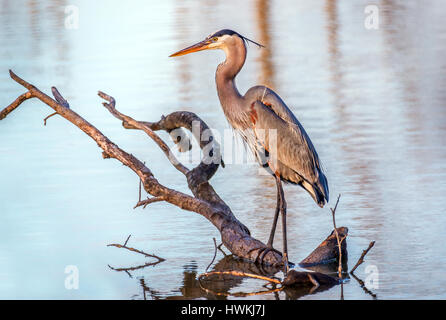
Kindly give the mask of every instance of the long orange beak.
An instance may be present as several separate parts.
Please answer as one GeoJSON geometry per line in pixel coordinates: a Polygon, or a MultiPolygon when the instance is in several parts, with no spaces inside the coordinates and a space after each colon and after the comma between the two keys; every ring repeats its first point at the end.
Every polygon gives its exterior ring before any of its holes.
{"type": "Polygon", "coordinates": [[[204,40],[186,48],[179,51],[170,55],[169,57],[175,57],[185,55],[190,53],[208,49],[208,47],[210,43],[208,40],[204,40]]]}

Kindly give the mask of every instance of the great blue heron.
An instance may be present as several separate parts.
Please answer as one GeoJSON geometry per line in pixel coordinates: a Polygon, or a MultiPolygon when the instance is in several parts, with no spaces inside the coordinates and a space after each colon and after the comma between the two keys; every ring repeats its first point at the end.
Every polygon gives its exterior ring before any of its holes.
{"type": "Polygon", "coordinates": [[[226,60],[217,67],[215,78],[219,99],[225,115],[231,126],[242,135],[243,139],[253,152],[259,162],[274,175],[277,187],[277,203],[270,235],[266,249],[258,254],[262,262],[266,253],[273,250],[273,243],[279,212],[282,216],[283,240],[283,260],[286,270],[288,269],[288,260],[286,226],[286,203],[282,186],[282,181],[299,185],[309,193],[317,204],[322,208],[329,198],[328,183],[320,165],[319,157],[309,137],[295,116],[278,95],[272,90],[264,86],[256,86],[249,89],[245,95],[241,95],[235,86],[235,78],[243,66],[247,55],[246,42],[249,41],[257,45],[263,46],[231,30],[223,29],[205,38],[204,40],[171,55],[173,57],[208,49],[222,49],[226,55],[226,60]],[[270,134],[259,134],[260,130],[275,130],[277,139],[277,145],[270,147],[270,134]]]}

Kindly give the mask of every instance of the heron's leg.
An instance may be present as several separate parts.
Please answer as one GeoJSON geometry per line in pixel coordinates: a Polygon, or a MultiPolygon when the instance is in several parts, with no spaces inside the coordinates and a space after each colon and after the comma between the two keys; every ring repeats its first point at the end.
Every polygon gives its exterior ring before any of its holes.
{"type": "Polygon", "coordinates": [[[285,273],[287,273],[289,269],[288,253],[287,246],[287,242],[286,219],[286,207],[287,207],[284,195],[284,193],[280,177],[279,175],[276,175],[276,182],[278,194],[278,198],[276,210],[272,228],[269,240],[266,248],[262,250],[261,254],[259,254],[260,262],[262,262],[265,255],[270,251],[278,251],[272,248],[272,244],[276,227],[277,226],[278,214],[280,210],[282,217],[283,243],[283,250],[282,257],[285,269],[285,273]]]}
{"type": "Polygon", "coordinates": [[[286,203],[284,195],[284,193],[281,181],[279,176],[276,176],[276,180],[279,196],[280,194],[280,209],[282,217],[283,242],[283,260],[285,269],[285,273],[287,273],[289,268],[288,261],[287,239],[286,222],[286,203]]]}
{"type": "Polygon", "coordinates": [[[277,201],[275,213],[273,221],[273,223],[269,238],[267,245],[268,247],[272,248],[274,239],[275,233],[276,228],[279,214],[280,210],[280,196],[279,189],[277,189],[277,201]]]}
{"type": "Polygon", "coordinates": [[[264,258],[267,253],[271,251],[275,251],[279,253],[279,254],[283,254],[277,250],[273,248],[273,244],[278,218],[280,210],[280,198],[279,189],[277,189],[277,201],[275,213],[272,226],[270,233],[269,239],[265,248],[261,249],[260,251],[257,259],[262,263],[264,258]]]}

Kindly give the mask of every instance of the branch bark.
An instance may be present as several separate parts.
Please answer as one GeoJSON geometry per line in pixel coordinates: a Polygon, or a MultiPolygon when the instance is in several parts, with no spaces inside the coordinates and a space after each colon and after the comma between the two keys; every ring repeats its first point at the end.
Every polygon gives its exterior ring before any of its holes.
{"type": "MultiPolygon", "coordinates": [[[[200,164],[192,170],[188,169],[175,158],[167,145],[155,132],[159,130],[171,131],[177,128],[182,128],[191,130],[193,121],[198,121],[200,125],[200,134],[209,127],[196,115],[189,112],[174,112],[156,122],[148,122],[138,121],[116,110],[116,102],[114,98],[102,92],[97,93],[106,101],[104,105],[111,114],[121,121],[125,127],[144,131],[150,138],[154,140],[166,155],[171,164],[186,177],[189,188],[193,196],[178,191],[167,187],[161,184],[146,165],[134,156],[126,152],[104,135],[95,127],[70,108],[67,102],[54,86],[52,90],[55,100],[44,93],[33,85],[22,79],[10,70],[10,77],[28,90],[0,112],[0,120],[6,117],[26,100],[36,98],[53,109],[59,115],[76,126],[94,140],[103,151],[104,158],[113,158],[127,166],[138,175],[146,192],[155,198],[167,202],[185,210],[199,213],[211,222],[220,231],[222,243],[236,256],[251,261],[256,261],[260,252],[266,247],[264,243],[252,237],[248,228],[238,221],[232,211],[214,190],[209,181],[220,165],[206,160],[204,157],[200,164]]],[[[263,263],[277,266],[282,264],[282,256],[275,251],[271,251],[263,258],[263,263]]],[[[208,139],[213,143],[211,152],[219,152],[218,144],[212,138],[208,139]]],[[[198,139],[201,148],[208,144],[198,139]]]]}

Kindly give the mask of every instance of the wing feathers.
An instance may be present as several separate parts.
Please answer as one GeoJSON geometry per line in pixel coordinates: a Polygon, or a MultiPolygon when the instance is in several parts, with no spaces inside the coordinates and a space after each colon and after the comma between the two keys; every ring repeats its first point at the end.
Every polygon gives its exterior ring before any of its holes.
{"type": "Polygon", "coordinates": [[[256,115],[255,130],[254,130],[257,141],[268,150],[272,160],[277,159],[280,163],[296,172],[305,181],[302,185],[313,197],[319,205],[324,204],[329,198],[329,194],[327,180],[322,171],[317,153],[309,137],[300,123],[288,108],[278,97],[274,99],[268,99],[269,94],[263,102],[256,100],[252,105],[256,115]],[[262,128],[264,131],[263,136],[259,133],[262,128]],[[275,130],[275,139],[274,133],[271,129],[275,130]]]}

